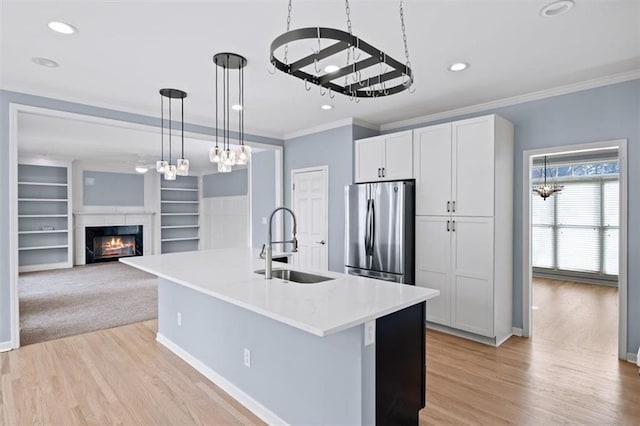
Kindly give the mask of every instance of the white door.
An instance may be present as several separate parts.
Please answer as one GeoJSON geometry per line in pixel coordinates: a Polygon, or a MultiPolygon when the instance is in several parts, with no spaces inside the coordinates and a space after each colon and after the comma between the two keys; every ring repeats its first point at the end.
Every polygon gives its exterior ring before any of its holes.
{"type": "Polygon", "coordinates": [[[384,161],[384,137],[376,137],[355,141],[355,154],[356,158],[355,165],[355,182],[366,182],[377,181],[381,179],[381,171],[384,161]]]}
{"type": "Polygon", "coordinates": [[[414,166],[416,182],[416,215],[450,215],[452,196],[451,198],[452,158],[451,133],[451,123],[448,123],[415,130],[414,137],[414,166]]]}
{"type": "Polygon", "coordinates": [[[298,253],[293,256],[293,264],[302,268],[316,270],[328,270],[328,243],[327,239],[328,229],[328,173],[327,168],[317,170],[301,171],[292,171],[293,180],[292,205],[297,218],[298,253]]]}
{"type": "Polygon", "coordinates": [[[451,221],[449,217],[420,216],[416,218],[416,286],[438,289],[441,295],[427,302],[426,317],[427,321],[446,325],[450,325],[451,318],[450,313],[451,276],[450,272],[451,264],[451,233],[451,221]]]}
{"type": "Polygon", "coordinates": [[[384,161],[382,174],[383,180],[390,180],[413,179],[413,142],[412,131],[406,131],[391,135],[388,135],[385,139],[384,149],[385,149],[384,161]]]}
{"type": "Polygon", "coordinates": [[[453,123],[452,131],[453,137],[453,175],[452,192],[455,205],[453,214],[463,216],[493,216],[494,195],[494,117],[481,117],[453,123]]]}
{"type": "Polygon", "coordinates": [[[493,218],[475,218],[453,217],[451,230],[452,244],[452,316],[451,325],[456,328],[489,337],[494,337],[494,303],[493,268],[494,263],[493,230],[493,218]]]}

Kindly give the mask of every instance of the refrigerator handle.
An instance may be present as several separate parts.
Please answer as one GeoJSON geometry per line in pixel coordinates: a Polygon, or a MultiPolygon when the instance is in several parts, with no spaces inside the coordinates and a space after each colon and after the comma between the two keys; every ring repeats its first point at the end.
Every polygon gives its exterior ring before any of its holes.
{"type": "Polygon", "coordinates": [[[369,248],[369,256],[373,256],[374,249],[375,233],[375,209],[374,198],[370,200],[371,203],[370,214],[369,229],[369,239],[370,243],[369,248]]]}
{"type": "Polygon", "coordinates": [[[367,203],[367,205],[365,229],[365,242],[364,240],[365,246],[364,244],[365,250],[365,255],[369,256],[370,254],[370,245],[371,245],[370,241],[371,241],[370,231],[371,225],[370,227],[371,213],[371,204],[372,200],[368,198],[367,203]]]}

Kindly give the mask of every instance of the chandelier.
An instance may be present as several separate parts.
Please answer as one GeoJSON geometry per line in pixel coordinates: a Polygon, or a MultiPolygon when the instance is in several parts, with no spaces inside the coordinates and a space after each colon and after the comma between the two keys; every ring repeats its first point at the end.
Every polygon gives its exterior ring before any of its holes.
{"type": "Polygon", "coordinates": [[[164,175],[164,180],[176,180],[176,176],[187,176],[189,173],[189,160],[185,159],[184,154],[184,100],[187,96],[187,93],[178,89],[164,88],[159,91],[161,98],[161,159],[156,162],[156,171],[164,175]],[[181,105],[181,137],[182,151],[181,158],[178,158],[176,164],[172,164],[172,99],[180,99],[181,105]],[[165,109],[164,102],[165,97],[168,99],[168,144],[169,150],[168,162],[164,157],[165,135],[165,122],[164,113],[165,109]]]}
{"type": "Polygon", "coordinates": [[[237,54],[224,52],[213,55],[213,61],[216,66],[215,77],[216,104],[215,109],[216,120],[215,124],[216,132],[215,147],[210,149],[210,161],[217,164],[219,172],[231,172],[234,165],[246,165],[250,161],[251,153],[251,148],[244,143],[244,68],[247,63],[246,58],[237,54]],[[238,112],[238,124],[237,139],[240,145],[233,152],[230,147],[231,132],[230,119],[232,109],[238,112]],[[237,71],[237,104],[231,105],[231,70],[237,71]],[[222,95],[221,110],[222,116],[222,127],[219,126],[220,110],[220,91],[222,95]],[[221,83],[218,76],[220,68],[222,75],[221,83]],[[219,128],[222,132],[221,143],[219,143],[220,135],[219,128]]]}
{"type": "Polygon", "coordinates": [[[563,185],[559,185],[555,183],[547,183],[547,156],[544,156],[544,181],[542,185],[533,185],[533,191],[539,195],[545,200],[550,196],[556,193],[561,191],[564,187],[563,185]]]}
{"type": "Polygon", "coordinates": [[[333,98],[335,93],[346,95],[351,100],[359,101],[359,98],[373,98],[391,95],[407,90],[413,85],[414,81],[408,49],[404,20],[403,1],[400,1],[400,18],[405,57],[403,64],[372,45],[352,34],[349,0],[345,0],[345,9],[347,21],[347,31],[331,28],[313,27],[290,30],[292,2],[289,0],[286,32],[276,38],[271,44],[270,61],[275,69],[303,80],[307,91],[311,90],[311,85],[319,86],[320,94],[333,98]],[[317,40],[317,47],[314,42],[311,55],[293,59],[289,57],[289,43],[313,39],[317,40]],[[334,57],[346,51],[346,62],[338,61],[334,57]],[[323,68],[319,63],[330,58],[333,63],[323,68]],[[279,54],[275,52],[283,46],[279,54]]]}

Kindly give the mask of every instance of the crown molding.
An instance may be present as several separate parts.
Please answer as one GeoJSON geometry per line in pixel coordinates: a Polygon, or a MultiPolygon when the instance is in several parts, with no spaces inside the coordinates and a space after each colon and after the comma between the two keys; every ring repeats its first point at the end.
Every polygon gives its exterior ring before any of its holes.
{"type": "Polygon", "coordinates": [[[380,131],[396,130],[396,129],[424,124],[438,120],[450,118],[518,104],[581,91],[637,79],[640,79],[640,69],[630,71],[616,74],[566,85],[502,99],[456,109],[389,123],[380,125],[380,131]]]}
{"type": "Polygon", "coordinates": [[[359,119],[351,118],[344,119],[323,124],[309,128],[303,129],[286,134],[282,137],[285,141],[290,139],[313,134],[345,126],[354,125],[380,131],[380,127],[377,125],[369,123],[359,119]]]}

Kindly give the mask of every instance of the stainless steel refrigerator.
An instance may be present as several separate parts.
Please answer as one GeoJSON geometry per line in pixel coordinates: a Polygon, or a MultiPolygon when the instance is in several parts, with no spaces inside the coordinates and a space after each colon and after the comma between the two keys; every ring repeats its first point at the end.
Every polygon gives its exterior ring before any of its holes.
{"type": "Polygon", "coordinates": [[[381,279],[401,283],[414,284],[414,181],[394,181],[389,182],[357,184],[345,186],[345,272],[349,274],[381,279]]]}

